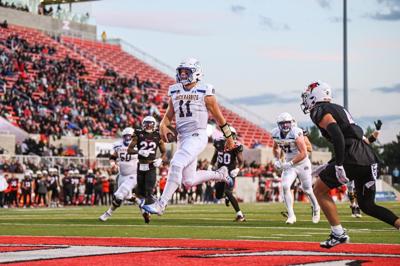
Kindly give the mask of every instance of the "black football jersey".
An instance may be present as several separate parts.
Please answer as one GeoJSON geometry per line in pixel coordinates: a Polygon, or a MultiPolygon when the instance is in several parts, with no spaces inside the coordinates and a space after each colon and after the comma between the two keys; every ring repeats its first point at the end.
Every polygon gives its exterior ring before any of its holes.
{"type": "Polygon", "coordinates": [[[143,150],[150,150],[150,153],[148,157],[144,157],[139,154],[138,157],[140,162],[141,161],[152,161],[156,159],[156,156],[157,150],[160,145],[160,135],[158,130],[156,130],[150,133],[142,129],[137,129],[136,128],[135,133],[137,137],[137,144],[138,151],[143,150]]]}
{"type": "Polygon", "coordinates": [[[335,119],[343,134],[345,139],[345,164],[364,165],[370,165],[377,162],[377,158],[371,147],[363,141],[363,130],[357,125],[355,123],[349,112],[343,107],[333,103],[325,102],[323,103],[319,103],[310,111],[310,116],[315,125],[317,125],[322,135],[331,142],[330,136],[327,131],[318,125],[324,116],[329,113],[335,119]]]}
{"type": "Polygon", "coordinates": [[[31,189],[32,185],[32,179],[28,178],[26,178],[22,180],[22,184],[25,190],[26,189],[31,189]]]}
{"type": "Polygon", "coordinates": [[[18,186],[19,180],[17,178],[14,178],[10,179],[9,183],[11,187],[11,188],[15,189],[19,187],[18,186]]]}
{"type": "Polygon", "coordinates": [[[227,151],[223,149],[218,149],[216,150],[217,156],[217,167],[219,168],[223,166],[225,166],[228,168],[229,172],[237,167],[237,155],[241,152],[243,151],[243,145],[239,144],[234,149],[227,151]]]}

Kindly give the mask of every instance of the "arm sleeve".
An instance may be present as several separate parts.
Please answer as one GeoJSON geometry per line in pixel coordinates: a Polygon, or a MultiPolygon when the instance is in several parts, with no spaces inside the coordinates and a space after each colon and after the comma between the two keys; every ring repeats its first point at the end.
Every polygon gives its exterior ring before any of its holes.
{"type": "Polygon", "coordinates": [[[335,153],[336,165],[340,166],[343,165],[344,161],[345,149],[345,142],[343,134],[338,124],[336,123],[332,123],[328,125],[326,129],[331,138],[334,148],[335,153]]]}

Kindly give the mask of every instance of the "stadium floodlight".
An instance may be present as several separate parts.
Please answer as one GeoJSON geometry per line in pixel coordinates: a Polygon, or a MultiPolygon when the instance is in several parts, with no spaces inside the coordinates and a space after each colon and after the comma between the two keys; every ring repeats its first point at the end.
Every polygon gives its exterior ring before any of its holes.
{"type": "Polygon", "coordinates": [[[348,110],[348,90],[347,69],[347,0],[343,0],[343,101],[344,101],[343,105],[347,111],[348,110]]]}

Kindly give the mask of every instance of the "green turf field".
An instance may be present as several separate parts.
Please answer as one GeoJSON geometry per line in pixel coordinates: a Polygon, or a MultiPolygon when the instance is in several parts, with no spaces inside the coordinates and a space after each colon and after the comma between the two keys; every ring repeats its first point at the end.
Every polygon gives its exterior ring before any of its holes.
{"type": "MultiPolygon", "coordinates": [[[[285,218],[279,213],[284,210],[284,204],[263,204],[242,204],[241,207],[247,218],[247,222],[241,223],[233,222],[234,216],[233,209],[222,204],[200,205],[168,205],[167,212],[161,217],[153,216],[150,226],[144,223],[137,206],[125,206],[121,208],[105,223],[98,221],[97,217],[104,212],[107,207],[78,207],[45,209],[0,209],[0,235],[65,236],[95,236],[177,238],[259,240],[296,241],[322,241],[328,236],[330,230],[325,218],[321,213],[321,222],[316,225],[311,223],[311,212],[309,204],[295,204],[295,210],[298,222],[294,225],[288,225],[284,224],[285,218]]],[[[348,230],[352,243],[395,243],[400,244],[400,233],[388,225],[365,215],[361,219],[351,218],[348,203],[338,205],[343,225],[348,230]]],[[[396,202],[380,203],[389,208],[400,216],[400,204],[396,202]]]]}

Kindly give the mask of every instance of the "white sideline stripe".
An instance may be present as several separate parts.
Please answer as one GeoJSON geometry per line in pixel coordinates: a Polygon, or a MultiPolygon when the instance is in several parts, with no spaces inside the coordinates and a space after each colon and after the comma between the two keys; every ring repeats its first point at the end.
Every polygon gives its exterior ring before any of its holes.
{"type": "Polygon", "coordinates": [[[280,239],[283,237],[273,236],[269,237],[253,236],[237,236],[237,238],[243,238],[258,239],[280,239]]]}
{"type": "Polygon", "coordinates": [[[17,251],[11,252],[1,252],[0,263],[19,262],[36,260],[45,259],[54,259],[96,255],[119,254],[138,252],[158,251],[169,250],[175,250],[178,248],[158,247],[124,247],[102,246],[73,246],[57,245],[53,245],[54,248],[47,249],[41,250],[17,251]]]}
{"type": "MultiPolygon", "coordinates": [[[[62,217],[47,217],[45,218],[41,215],[28,215],[21,217],[22,216],[17,217],[13,216],[0,215],[0,218],[7,219],[24,220],[28,218],[32,220],[56,220],[60,219],[65,220],[74,220],[78,219],[83,220],[94,220],[93,215],[79,215],[76,214],[72,215],[68,215],[62,217]]],[[[222,218],[216,218],[194,217],[181,217],[177,218],[169,217],[163,217],[163,220],[177,220],[175,219],[184,220],[190,220],[197,219],[195,220],[216,221],[232,221],[232,219],[222,218]]],[[[274,219],[252,218],[249,219],[247,215],[246,217],[247,221],[276,222],[280,222],[284,223],[285,219],[274,219]]],[[[383,223],[378,220],[374,221],[354,220],[341,220],[342,223],[383,223]]],[[[130,216],[124,216],[118,215],[118,217],[113,217],[112,220],[134,219],[138,219],[142,220],[141,216],[134,217],[130,216]]],[[[311,222],[311,219],[301,220],[297,219],[297,222],[311,222]]],[[[321,220],[322,222],[326,222],[326,220],[321,220]]]]}
{"type": "Polygon", "coordinates": [[[290,234],[272,234],[272,236],[281,236],[288,237],[286,236],[293,237],[291,236],[300,237],[311,237],[311,235],[307,234],[300,234],[296,235],[290,234]]]}
{"type": "MultiPolygon", "coordinates": [[[[161,227],[172,228],[223,228],[228,229],[226,228],[233,229],[269,229],[292,230],[300,230],[298,229],[309,230],[324,231],[329,232],[329,229],[325,228],[320,228],[298,227],[275,227],[271,226],[267,227],[257,226],[228,226],[224,225],[217,226],[213,225],[158,225],[123,225],[98,224],[38,224],[16,223],[1,223],[0,221],[0,225],[27,226],[27,225],[31,226],[41,227],[46,226],[46,227],[50,226],[57,227],[141,227],[150,228],[148,227],[157,228],[161,227]]],[[[377,232],[393,232],[398,230],[392,229],[385,230],[383,229],[349,229],[348,232],[372,233],[377,232]]]]}

